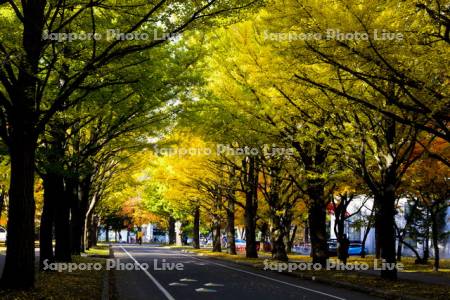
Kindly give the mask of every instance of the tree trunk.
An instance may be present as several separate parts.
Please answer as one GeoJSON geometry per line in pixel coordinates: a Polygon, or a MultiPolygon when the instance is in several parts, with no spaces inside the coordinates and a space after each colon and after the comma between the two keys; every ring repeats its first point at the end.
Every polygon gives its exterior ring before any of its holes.
{"type": "Polygon", "coordinates": [[[89,233],[88,238],[88,247],[91,248],[97,246],[98,228],[98,221],[97,216],[92,213],[90,216],[90,220],[88,230],[89,233]]]}
{"type": "Polygon", "coordinates": [[[287,253],[291,253],[294,244],[295,238],[297,231],[298,227],[299,226],[295,225],[292,231],[292,235],[288,234],[287,239],[287,244],[286,242],[287,250],[286,248],[287,253]]]}
{"type": "MultiPolygon", "coordinates": [[[[7,246],[5,263],[1,282],[1,286],[5,288],[28,288],[34,286],[35,264],[35,228],[34,224],[35,212],[34,189],[35,154],[36,144],[35,139],[31,132],[26,130],[25,121],[19,122],[12,129],[13,132],[10,141],[11,176],[10,181],[9,201],[8,220],[7,224],[8,230],[7,246]]],[[[31,118],[31,116],[22,115],[20,111],[16,117],[22,119],[31,118]]]]}
{"type": "Polygon", "coordinates": [[[84,218],[82,214],[80,206],[80,202],[79,187],[78,180],[72,182],[74,186],[73,188],[73,192],[70,196],[70,209],[71,219],[70,223],[71,231],[71,253],[74,255],[80,255],[82,250],[82,234],[83,230],[84,218]]]}
{"type": "Polygon", "coordinates": [[[325,224],[326,220],[326,212],[325,205],[321,205],[320,203],[316,203],[310,207],[308,211],[309,217],[309,222],[311,246],[312,253],[313,263],[318,263],[325,267],[326,261],[328,257],[328,246],[327,241],[325,224]]]}
{"type": "Polygon", "coordinates": [[[378,212],[376,212],[375,217],[375,257],[378,259],[382,258],[381,257],[381,247],[382,231],[381,222],[382,224],[382,219],[378,214],[378,212]]]}
{"type": "Polygon", "coordinates": [[[109,241],[109,227],[107,224],[105,227],[105,242],[108,243],[109,243],[110,239],[109,241]]]}
{"type": "MultiPolygon", "coordinates": [[[[384,190],[384,194],[382,198],[375,199],[378,206],[379,212],[377,216],[381,219],[378,220],[381,235],[380,238],[381,258],[388,264],[396,264],[396,251],[395,246],[396,242],[395,225],[395,195],[393,187],[388,184],[384,190]]],[[[395,280],[397,277],[397,269],[393,268],[392,270],[386,268],[383,270],[381,270],[381,277],[387,279],[395,280]]]]}
{"type": "Polygon", "coordinates": [[[245,222],[246,250],[246,258],[257,258],[256,231],[257,214],[258,202],[257,192],[258,182],[258,172],[256,160],[254,156],[250,156],[245,158],[242,162],[243,169],[245,174],[244,179],[245,182],[243,187],[245,191],[244,224],[245,222]]]}
{"type": "Polygon", "coordinates": [[[403,238],[400,236],[398,237],[397,246],[397,261],[400,262],[402,257],[402,247],[403,243],[402,242],[403,238]]]}
{"type": "Polygon", "coordinates": [[[196,207],[194,213],[193,235],[193,248],[198,249],[200,249],[200,211],[199,207],[196,207]]]}
{"type": "Polygon", "coordinates": [[[72,231],[72,254],[76,255],[80,255],[81,251],[84,251],[85,247],[84,240],[85,233],[84,231],[86,216],[89,206],[90,193],[91,185],[90,176],[87,176],[80,182],[77,181],[73,183],[76,185],[76,193],[73,194],[72,201],[71,211],[72,215],[71,225],[72,231]]]}
{"type": "Polygon", "coordinates": [[[182,226],[183,226],[182,222],[178,221],[176,221],[175,224],[175,230],[176,246],[182,246],[183,244],[183,230],[182,226]]]}
{"type": "Polygon", "coordinates": [[[254,201],[252,195],[248,196],[247,197],[244,215],[245,226],[246,246],[246,258],[257,258],[258,256],[257,252],[256,239],[256,210],[254,206],[254,201]]]}
{"type": "Polygon", "coordinates": [[[362,244],[361,258],[365,258],[366,254],[365,250],[365,246],[367,239],[369,233],[372,226],[372,217],[374,213],[374,208],[372,208],[372,210],[369,221],[368,220],[367,226],[365,229],[365,230],[362,242],[361,244],[362,244]]]}
{"type": "MultiPolygon", "coordinates": [[[[337,255],[339,259],[343,262],[346,262],[348,254],[348,249],[342,249],[343,247],[342,246],[344,241],[345,235],[344,231],[345,225],[345,215],[346,209],[341,209],[336,210],[335,213],[336,218],[335,221],[335,232],[337,239],[337,255]]],[[[343,201],[347,201],[345,200],[340,200],[343,201]]]]}
{"type": "Polygon", "coordinates": [[[257,258],[258,256],[257,251],[256,238],[257,204],[257,192],[256,188],[252,188],[246,192],[246,199],[244,213],[245,230],[246,242],[246,258],[257,258]]]}
{"type": "Polygon", "coordinates": [[[36,108],[38,91],[37,90],[38,70],[43,46],[42,35],[46,3],[42,1],[27,1],[22,11],[23,19],[23,37],[22,42],[24,50],[20,64],[17,68],[18,74],[13,86],[14,90],[10,94],[12,106],[6,113],[8,120],[4,120],[9,134],[7,141],[9,149],[11,167],[8,218],[7,225],[8,229],[7,248],[4,269],[0,284],[4,288],[29,288],[34,285],[35,273],[35,219],[34,181],[35,161],[35,155],[38,133],[36,129],[37,117],[36,108]]]}
{"type": "Polygon", "coordinates": [[[66,181],[66,185],[64,189],[64,180],[62,176],[58,174],[58,178],[55,183],[55,188],[59,194],[58,199],[56,206],[55,229],[55,260],[59,262],[71,262],[71,237],[70,214],[70,199],[72,196],[73,191],[73,187],[70,183],[70,181],[66,181]]]}
{"type": "Polygon", "coordinates": [[[40,232],[40,268],[42,270],[44,261],[51,263],[54,261],[53,244],[52,245],[53,237],[53,227],[55,219],[55,206],[58,199],[58,192],[55,193],[55,187],[57,187],[57,181],[55,177],[51,174],[47,174],[42,177],[44,190],[44,200],[43,209],[41,217],[40,232]]]}
{"type": "Polygon", "coordinates": [[[218,219],[218,217],[215,217],[214,221],[213,219],[213,252],[221,252],[221,229],[220,222],[218,219]]]}
{"type": "Polygon", "coordinates": [[[96,234],[97,234],[96,230],[97,224],[93,222],[97,222],[97,221],[94,217],[94,209],[98,199],[97,198],[97,194],[94,194],[89,204],[89,206],[85,215],[85,218],[83,234],[83,243],[84,247],[83,251],[92,247],[92,246],[96,244],[92,242],[96,239],[96,234]],[[94,232],[91,230],[95,230],[94,232]]]}
{"type": "Polygon", "coordinates": [[[322,182],[313,182],[308,185],[307,193],[311,201],[308,211],[308,216],[310,232],[311,248],[313,263],[318,263],[324,267],[328,258],[328,248],[326,228],[326,204],[324,198],[324,187],[322,182]]]}
{"type": "MultiPolygon", "coordinates": [[[[392,266],[396,264],[396,245],[395,218],[396,210],[395,206],[396,200],[396,187],[399,183],[399,179],[397,176],[397,161],[386,165],[386,169],[382,171],[381,191],[372,190],[375,196],[375,203],[377,206],[377,211],[376,220],[379,237],[379,241],[381,253],[381,257],[387,264],[392,266]]],[[[390,118],[385,118],[385,134],[386,146],[389,148],[393,148],[395,143],[396,131],[396,122],[390,118]]],[[[383,268],[381,271],[381,278],[393,280],[397,279],[397,271],[396,267],[391,268],[383,268]]]]}
{"type": "Polygon", "coordinates": [[[93,225],[93,214],[92,212],[88,213],[88,214],[85,219],[84,232],[84,243],[85,247],[84,251],[87,250],[89,250],[92,246],[92,235],[93,229],[92,231],[93,225]]]}
{"type": "Polygon", "coordinates": [[[53,235],[53,228],[61,224],[56,224],[60,211],[57,211],[61,202],[65,200],[64,181],[64,168],[63,164],[65,151],[64,140],[65,142],[65,131],[62,122],[56,121],[50,125],[50,134],[48,147],[45,152],[45,156],[38,162],[44,171],[44,175],[42,176],[44,191],[44,201],[43,210],[41,218],[40,239],[40,266],[47,259],[54,260],[53,247],[52,243],[53,235]]]}
{"type": "Polygon", "coordinates": [[[235,235],[235,212],[234,214],[235,208],[234,201],[230,199],[229,198],[227,205],[226,213],[227,215],[227,245],[228,253],[234,255],[236,255],[235,235]]]}
{"type": "Polygon", "coordinates": [[[274,212],[273,212],[271,217],[272,225],[271,232],[272,254],[272,259],[283,261],[288,261],[288,257],[286,252],[286,248],[284,243],[286,235],[285,229],[282,223],[281,217],[274,212]]]}
{"type": "Polygon", "coordinates": [[[78,201],[74,201],[72,198],[71,213],[71,220],[70,224],[71,230],[71,251],[72,255],[80,255],[84,246],[82,241],[83,233],[83,227],[84,221],[82,224],[82,219],[80,210],[78,201]]]}
{"type": "MultiPolygon", "coordinates": [[[[425,236],[423,244],[423,263],[427,263],[430,256],[429,253],[429,239],[430,233],[429,226],[427,226],[425,232],[425,236]]],[[[427,211],[427,219],[429,218],[429,214],[427,211]]]]}
{"type": "Polygon", "coordinates": [[[267,222],[263,222],[260,227],[261,237],[261,242],[263,243],[268,241],[269,235],[268,230],[269,232],[269,226],[267,222]]]}
{"type": "Polygon", "coordinates": [[[169,244],[175,244],[176,242],[175,222],[175,219],[171,216],[170,215],[168,223],[169,227],[169,244]]]}
{"type": "Polygon", "coordinates": [[[437,218],[437,214],[434,210],[433,212],[434,207],[430,209],[432,210],[430,215],[431,219],[431,224],[432,230],[431,235],[432,233],[432,238],[434,253],[434,265],[433,270],[438,272],[440,265],[439,242],[438,235],[439,237],[439,227],[437,218]]]}

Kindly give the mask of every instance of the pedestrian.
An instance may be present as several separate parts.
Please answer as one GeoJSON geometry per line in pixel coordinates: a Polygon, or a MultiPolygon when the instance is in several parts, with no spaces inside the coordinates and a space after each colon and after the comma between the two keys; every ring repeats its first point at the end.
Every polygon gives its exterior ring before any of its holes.
{"type": "Polygon", "coordinates": [[[138,242],[141,246],[142,244],[142,240],[143,234],[141,230],[138,230],[137,235],[137,244],[138,242]]]}
{"type": "Polygon", "coordinates": [[[222,241],[222,247],[227,248],[228,246],[227,241],[227,237],[224,235],[223,234],[222,241]]]}

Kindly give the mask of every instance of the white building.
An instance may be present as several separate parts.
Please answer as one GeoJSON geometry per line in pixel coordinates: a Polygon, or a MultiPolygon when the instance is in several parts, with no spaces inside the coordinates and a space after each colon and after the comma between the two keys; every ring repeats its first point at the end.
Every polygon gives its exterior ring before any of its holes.
{"type": "MultiPolygon", "coordinates": [[[[355,226],[364,222],[371,213],[373,205],[373,199],[368,199],[364,196],[358,196],[352,200],[348,207],[347,211],[348,215],[356,214],[347,220],[345,226],[345,232],[350,240],[362,241],[366,232],[367,228],[363,226],[355,226]]],[[[408,204],[407,199],[403,198],[398,201],[398,213],[395,217],[396,224],[400,228],[404,228],[406,221],[404,215],[405,210],[408,204]]],[[[370,254],[375,254],[375,230],[372,223],[372,228],[370,228],[367,237],[365,246],[370,254]]],[[[450,238],[448,238],[446,242],[439,245],[441,258],[450,258],[450,238]]],[[[329,227],[331,239],[336,239],[336,235],[334,231],[335,221],[335,216],[331,210],[330,217],[330,222],[329,227]]],[[[406,256],[414,256],[413,252],[404,246],[401,253],[406,256]]],[[[422,255],[423,245],[417,244],[418,252],[422,255]]],[[[432,257],[433,254],[433,249],[430,238],[429,252],[432,257]]],[[[450,220],[450,206],[447,210],[447,220],[450,220]]],[[[446,230],[450,232],[450,222],[447,221],[446,230]]]]}

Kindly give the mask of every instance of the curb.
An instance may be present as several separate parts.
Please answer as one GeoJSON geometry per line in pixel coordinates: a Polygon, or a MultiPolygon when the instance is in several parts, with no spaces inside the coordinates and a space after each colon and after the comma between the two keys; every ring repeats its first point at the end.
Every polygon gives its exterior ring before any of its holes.
{"type": "MultiPolygon", "coordinates": [[[[339,281],[327,279],[315,276],[305,275],[301,273],[271,271],[271,272],[280,274],[305,280],[308,280],[333,286],[338,287],[349,289],[353,291],[360,292],[371,295],[381,297],[385,299],[413,300],[426,300],[426,298],[416,297],[410,296],[400,295],[396,293],[387,292],[383,290],[367,287],[363,287],[350,283],[339,281]]],[[[232,263],[257,269],[262,271],[262,269],[250,263],[238,261],[223,259],[205,254],[201,255],[193,251],[186,250],[182,250],[182,252],[193,254],[197,256],[202,256],[214,260],[231,262],[232,263]]]]}

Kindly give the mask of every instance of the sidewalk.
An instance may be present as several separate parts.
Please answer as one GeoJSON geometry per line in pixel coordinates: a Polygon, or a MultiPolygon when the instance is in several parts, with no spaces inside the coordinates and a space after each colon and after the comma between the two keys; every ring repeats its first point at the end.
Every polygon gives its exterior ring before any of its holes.
{"type": "MultiPolygon", "coordinates": [[[[422,283],[435,284],[445,285],[450,287],[450,281],[449,277],[442,276],[438,275],[433,275],[433,273],[431,272],[410,272],[400,271],[402,272],[398,272],[398,279],[405,280],[420,282],[422,283]]],[[[365,271],[359,271],[359,272],[370,275],[375,276],[379,276],[379,271],[372,270],[369,270],[365,271]]]]}
{"type": "MultiPolygon", "coordinates": [[[[450,276],[445,276],[433,273],[432,271],[428,272],[412,271],[398,271],[398,279],[403,280],[413,281],[430,284],[435,284],[444,285],[450,287],[450,276]]],[[[354,272],[372,276],[379,277],[380,275],[380,271],[371,269],[364,271],[345,271],[348,272],[354,272]]],[[[297,260],[293,260],[289,262],[299,263],[306,261],[297,260]]]]}
{"type": "MultiPolygon", "coordinates": [[[[448,286],[450,287],[450,271],[448,277],[437,274],[432,272],[433,271],[428,272],[412,271],[398,271],[398,279],[403,280],[415,281],[418,282],[432,284],[438,284],[448,286]]],[[[380,271],[374,270],[369,270],[365,271],[346,271],[349,272],[356,272],[377,277],[381,276],[380,275],[380,271]]],[[[259,253],[259,259],[263,260],[264,259],[271,259],[270,253],[259,253]]],[[[288,260],[291,262],[297,263],[302,262],[307,262],[303,260],[288,260]]],[[[206,250],[209,248],[201,248],[206,250]]]]}

